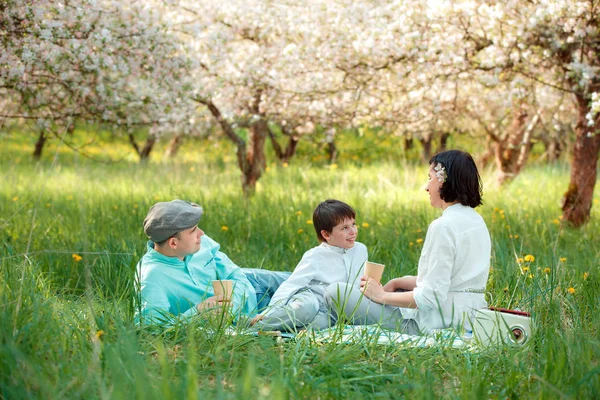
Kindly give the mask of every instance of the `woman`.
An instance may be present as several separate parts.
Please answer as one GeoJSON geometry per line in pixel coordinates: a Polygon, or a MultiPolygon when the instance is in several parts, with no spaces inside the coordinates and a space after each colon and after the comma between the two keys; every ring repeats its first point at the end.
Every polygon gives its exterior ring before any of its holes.
{"type": "Polygon", "coordinates": [[[382,286],[378,281],[362,276],[360,290],[344,284],[332,284],[327,289],[328,305],[334,314],[344,313],[351,324],[380,324],[384,327],[403,331],[410,334],[417,334],[432,329],[463,326],[468,329],[475,310],[487,307],[484,294],[490,266],[491,244],[489,233],[483,218],[473,209],[481,204],[481,180],[475,163],[468,153],[456,150],[450,150],[438,154],[430,160],[429,179],[426,189],[433,207],[442,209],[442,216],[432,222],[428,229],[418,266],[417,276],[405,276],[393,279],[382,286]]]}

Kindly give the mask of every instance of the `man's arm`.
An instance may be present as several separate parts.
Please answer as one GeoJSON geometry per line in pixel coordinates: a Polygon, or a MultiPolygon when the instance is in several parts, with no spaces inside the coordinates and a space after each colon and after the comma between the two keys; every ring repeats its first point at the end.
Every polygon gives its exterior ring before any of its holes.
{"type": "Polygon", "coordinates": [[[240,267],[235,264],[227,255],[219,251],[215,251],[214,256],[216,264],[216,269],[219,279],[224,280],[234,280],[234,286],[233,297],[232,299],[234,314],[240,311],[244,314],[249,315],[256,313],[257,302],[255,290],[240,267]]]}
{"type": "Polygon", "coordinates": [[[169,322],[175,316],[169,311],[170,305],[166,292],[157,283],[146,281],[140,283],[140,289],[138,294],[138,306],[136,310],[136,314],[134,318],[135,322],[143,325],[150,324],[161,324],[169,322]]]}

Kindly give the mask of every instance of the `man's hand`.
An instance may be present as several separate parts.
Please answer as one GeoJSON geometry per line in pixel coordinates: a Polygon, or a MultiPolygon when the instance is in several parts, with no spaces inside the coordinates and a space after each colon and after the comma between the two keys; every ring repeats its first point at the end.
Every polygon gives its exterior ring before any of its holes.
{"type": "Polygon", "coordinates": [[[223,295],[218,295],[220,296],[213,296],[208,298],[202,302],[196,305],[197,311],[201,312],[202,311],[212,308],[216,307],[219,305],[219,301],[223,300],[223,295]]]}
{"type": "Polygon", "coordinates": [[[384,300],[386,292],[385,292],[383,287],[381,283],[369,277],[363,276],[360,283],[361,290],[366,297],[377,303],[384,304],[384,300]]]}

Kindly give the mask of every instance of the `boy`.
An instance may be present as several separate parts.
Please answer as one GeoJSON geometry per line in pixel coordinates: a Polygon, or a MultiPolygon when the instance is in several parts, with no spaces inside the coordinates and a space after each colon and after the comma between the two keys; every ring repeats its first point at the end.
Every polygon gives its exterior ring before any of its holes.
{"type": "Polygon", "coordinates": [[[366,246],[356,241],[357,229],[355,222],[355,211],[347,204],[337,200],[330,199],[319,204],[313,214],[313,223],[320,245],[307,251],[289,278],[276,290],[266,311],[256,316],[252,322],[261,329],[290,331],[308,326],[317,329],[322,329],[330,326],[330,315],[327,310],[324,295],[326,287],[332,283],[341,282],[358,287],[362,273],[362,268],[368,257],[366,246]]]}

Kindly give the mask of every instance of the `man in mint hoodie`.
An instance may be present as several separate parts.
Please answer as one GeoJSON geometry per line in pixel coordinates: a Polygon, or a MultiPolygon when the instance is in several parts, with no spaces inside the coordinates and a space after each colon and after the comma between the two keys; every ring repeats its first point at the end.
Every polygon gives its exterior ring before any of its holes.
{"type": "Polygon", "coordinates": [[[203,211],[197,204],[181,200],[174,200],[169,202],[159,202],[151,207],[144,221],[144,232],[150,239],[147,244],[147,251],[137,266],[138,302],[135,318],[136,322],[143,324],[170,323],[175,319],[186,319],[217,306],[219,299],[214,296],[212,280],[234,280],[234,288],[232,306],[234,315],[254,316],[268,305],[271,296],[291,273],[241,268],[231,261],[227,255],[220,251],[220,245],[209,237],[197,226],[203,211]]]}

